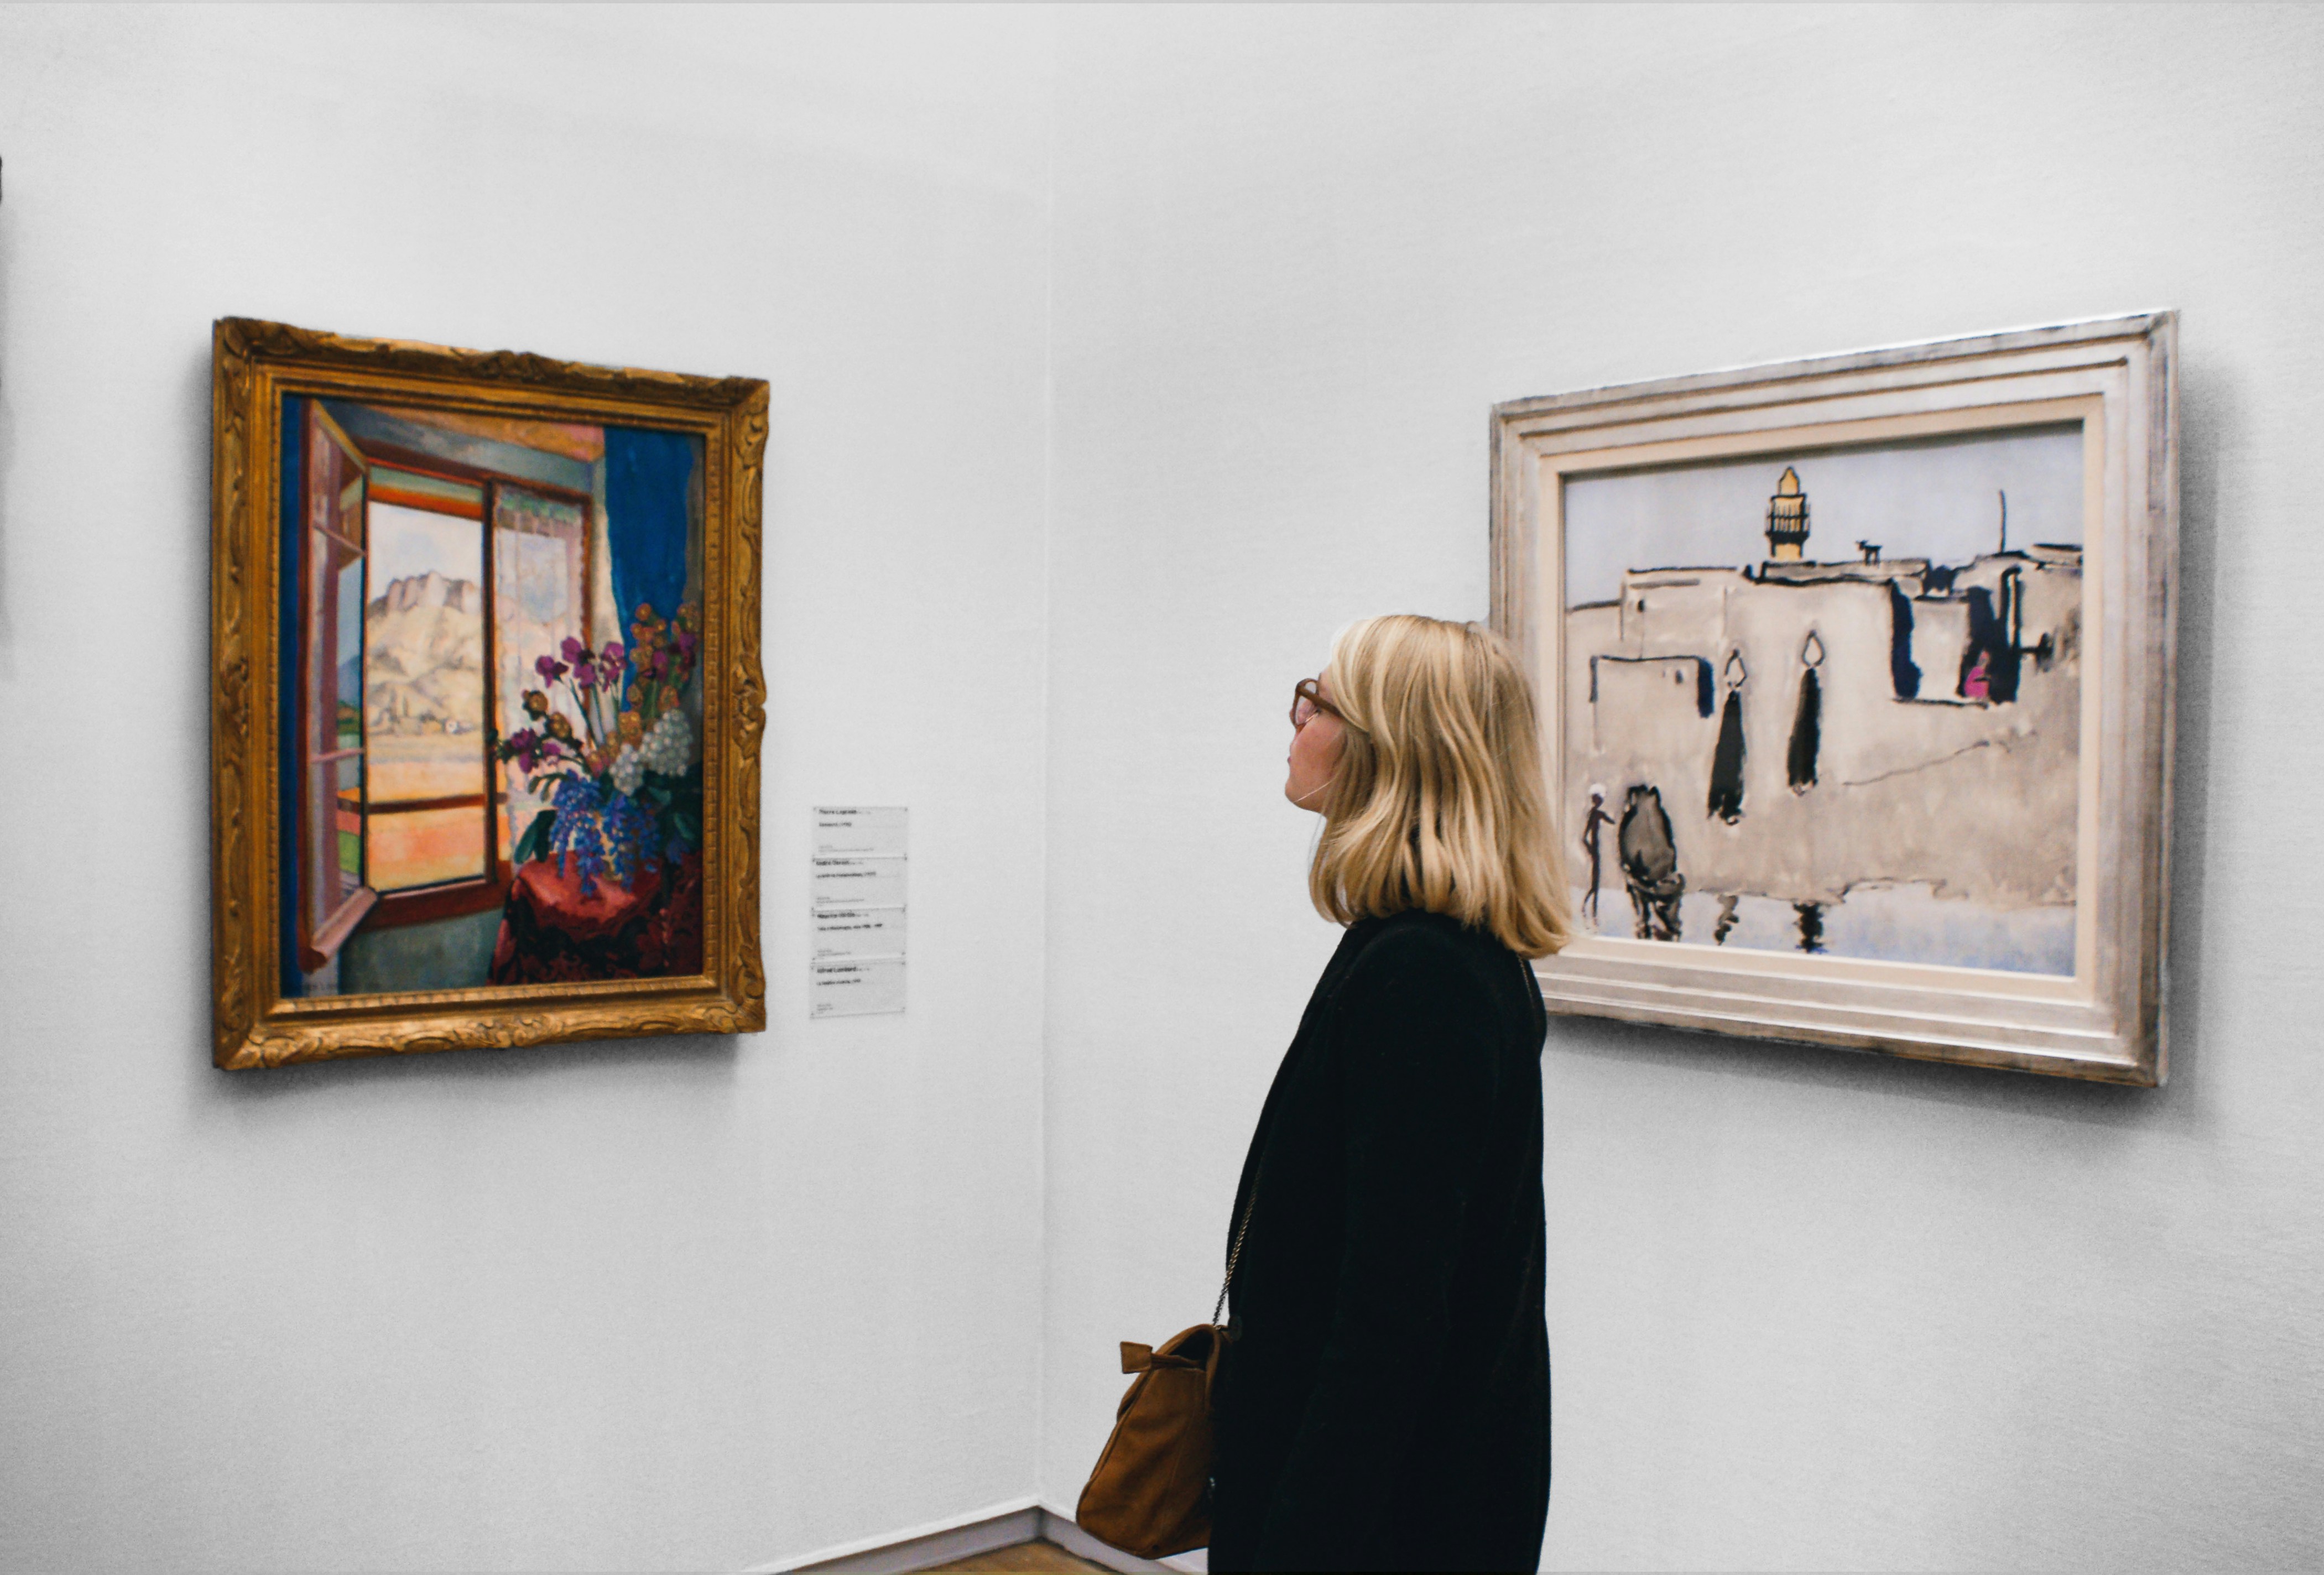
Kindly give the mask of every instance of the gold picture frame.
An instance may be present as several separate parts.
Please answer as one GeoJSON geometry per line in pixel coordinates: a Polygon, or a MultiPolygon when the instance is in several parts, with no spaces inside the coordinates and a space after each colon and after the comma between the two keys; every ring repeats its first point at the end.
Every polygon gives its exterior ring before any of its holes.
{"type": "Polygon", "coordinates": [[[1536,969],[1550,1010],[2141,1086],[2164,1081],[2178,497],[2177,318],[2159,311],[1517,401],[1492,412],[1492,617],[1524,653],[1542,712],[1544,765],[1587,934],[1536,969]]]}
{"type": "MultiPolygon", "coordinates": [[[[215,1064],[232,1071],[323,1059],[635,1036],[756,1032],[766,1023],[760,918],[760,756],[766,693],[761,661],[761,496],[770,390],[763,380],[690,376],[338,335],[231,317],[213,327],[211,835],[215,1064]],[[582,669],[607,676],[582,702],[604,705],[605,761],[639,723],[613,708],[642,693],[677,714],[678,753],[654,757],[687,778],[671,841],[615,862],[630,887],[587,887],[601,906],[649,885],[648,861],[687,901],[683,920],[666,918],[657,975],[567,977],[425,988],[434,976],[407,969],[396,989],[363,984],[334,949],[393,908],[406,925],[458,924],[471,948],[553,817],[545,799],[514,860],[493,816],[513,820],[506,741],[519,638],[461,657],[460,717],[417,721],[370,706],[373,614],[399,585],[374,586],[375,495],[447,512],[412,515],[418,530],[475,518],[476,583],[436,580],[438,599],[500,640],[493,608],[493,542],[505,507],[580,522],[562,538],[548,524],[523,542],[568,618],[611,607],[614,626],[601,636],[585,621],[582,669]],[[685,537],[653,548],[682,607],[613,607],[622,565],[590,545],[605,535],[605,471],[644,446],[679,457],[658,474],[684,488],[685,537]],[[339,447],[362,535],[336,581],[306,542],[310,507],[284,514],[294,474],[306,494],[342,473],[309,470],[289,413],[339,447]],[[428,730],[428,747],[451,748],[462,793],[374,805],[374,726],[428,730]],[[432,813],[451,824],[451,875],[397,852],[402,889],[385,891],[389,825],[410,846],[432,813]],[[429,456],[349,438],[338,416],[375,412],[380,432],[428,435],[429,456]],[[305,716],[337,692],[331,741],[360,741],[317,761],[305,716]],[[326,646],[301,599],[310,581],[336,631],[326,646]],[[307,819],[315,819],[322,862],[309,870],[307,819]],[[308,671],[322,674],[324,700],[307,705],[308,671]],[[486,460],[512,452],[539,459],[523,467],[486,460]],[[669,684],[650,687],[649,658],[669,684]]],[[[538,861],[569,872],[571,857],[538,861]]]]}

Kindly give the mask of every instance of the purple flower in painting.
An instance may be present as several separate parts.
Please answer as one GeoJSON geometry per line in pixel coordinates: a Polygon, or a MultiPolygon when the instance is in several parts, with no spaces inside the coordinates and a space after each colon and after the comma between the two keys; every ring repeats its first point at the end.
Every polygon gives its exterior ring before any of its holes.
{"type": "Polygon", "coordinates": [[[540,741],[538,734],[530,727],[518,730],[510,735],[507,741],[513,757],[521,769],[529,774],[534,769],[536,752],[540,741]]]}
{"type": "Polygon", "coordinates": [[[553,657],[545,654],[538,658],[535,665],[536,670],[545,681],[552,683],[564,675],[567,670],[566,667],[553,657]]]}
{"type": "Polygon", "coordinates": [[[588,659],[590,654],[586,647],[576,638],[568,635],[561,642],[560,654],[567,662],[576,665],[588,659]]]}
{"type": "Polygon", "coordinates": [[[574,676],[576,682],[585,689],[594,688],[597,681],[598,674],[585,654],[584,659],[575,664],[574,676]]]}
{"type": "Polygon", "coordinates": [[[627,654],[623,646],[617,640],[609,640],[603,649],[599,659],[610,674],[618,672],[623,665],[627,654]]]}
{"type": "Polygon", "coordinates": [[[692,661],[697,643],[696,635],[689,629],[681,628],[676,642],[681,660],[692,661]]]}

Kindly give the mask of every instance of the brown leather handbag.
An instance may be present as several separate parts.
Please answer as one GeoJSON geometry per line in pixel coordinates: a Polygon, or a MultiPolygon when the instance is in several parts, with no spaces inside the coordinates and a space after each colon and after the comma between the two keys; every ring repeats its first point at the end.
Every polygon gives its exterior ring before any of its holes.
{"type": "Polygon", "coordinates": [[[1212,1322],[1184,1330],[1158,1348],[1121,1341],[1122,1371],[1137,1375],[1117,1409],[1117,1422],[1080,1497],[1074,1517],[1082,1529],[1117,1549],[1152,1560],[1208,1545],[1210,1538],[1210,1478],[1213,1451],[1212,1394],[1228,1342],[1226,1330],[1218,1324],[1255,1201],[1255,1186],[1238,1229],[1212,1322]]]}

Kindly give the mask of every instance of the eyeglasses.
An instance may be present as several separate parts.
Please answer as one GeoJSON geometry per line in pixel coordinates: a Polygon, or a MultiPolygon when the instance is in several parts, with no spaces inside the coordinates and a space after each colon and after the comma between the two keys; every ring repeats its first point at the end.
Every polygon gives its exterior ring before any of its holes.
{"type": "Polygon", "coordinates": [[[1295,687],[1295,697],[1290,709],[1290,720],[1296,731],[1303,728],[1319,712],[1344,720],[1345,715],[1322,695],[1318,679],[1312,677],[1301,680],[1295,687]]]}

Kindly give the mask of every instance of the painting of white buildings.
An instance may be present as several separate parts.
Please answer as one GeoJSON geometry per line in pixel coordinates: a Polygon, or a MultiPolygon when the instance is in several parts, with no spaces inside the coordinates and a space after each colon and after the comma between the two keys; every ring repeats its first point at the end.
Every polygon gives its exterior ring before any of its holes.
{"type": "Polygon", "coordinates": [[[1600,934],[1681,944],[1783,950],[2053,974],[2074,972],[2084,520],[2082,435],[2077,425],[1576,477],[1565,483],[1565,818],[1585,922],[1600,934]]]}

